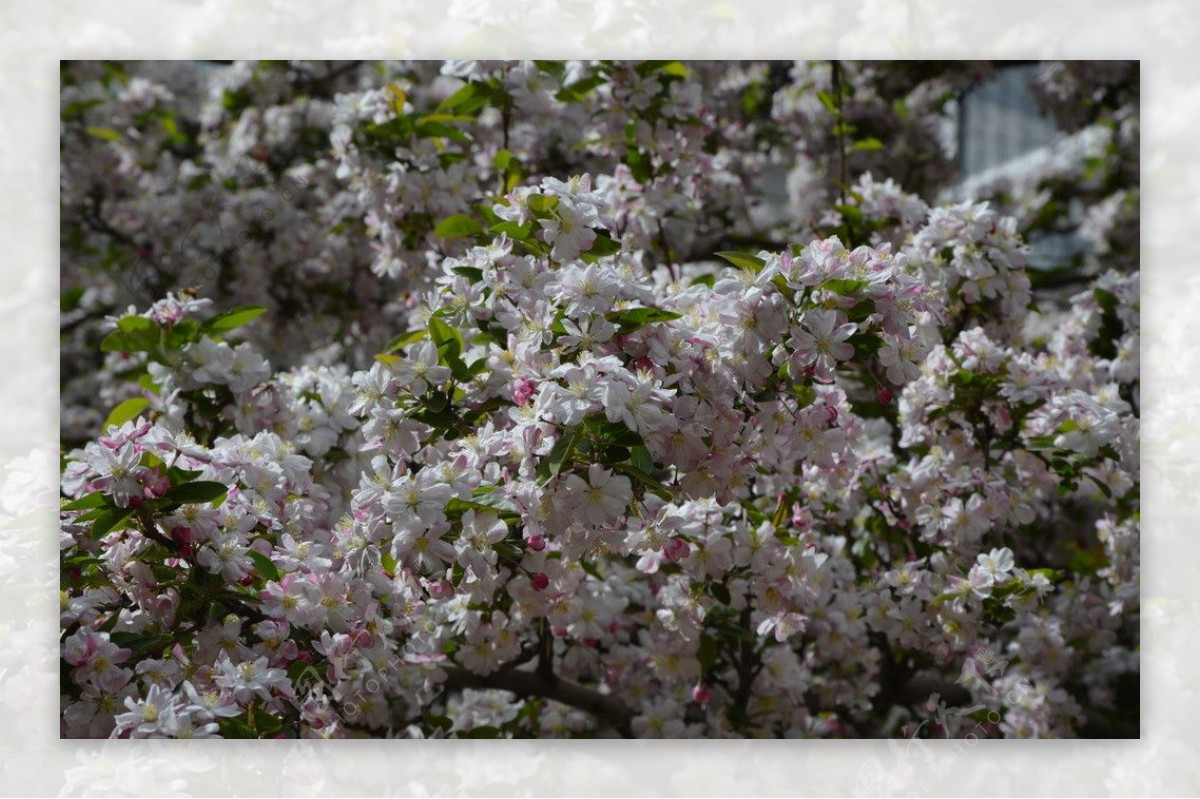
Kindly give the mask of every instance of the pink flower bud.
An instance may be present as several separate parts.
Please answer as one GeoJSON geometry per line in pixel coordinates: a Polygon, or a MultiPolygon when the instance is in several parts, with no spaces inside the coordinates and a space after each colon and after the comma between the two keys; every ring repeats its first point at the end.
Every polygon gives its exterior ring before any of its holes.
{"type": "Polygon", "coordinates": [[[703,704],[707,703],[711,696],[711,692],[709,688],[701,683],[697,683],[692,689],[691,695],[692,701],[699,704],[703,704]]]}
{"type": "Polygon", "coordinates": [[[532,550],[538,552],[543,551],[547,545],[544,537],[540,535],[532,535],[526,541],[526,545],[532,550]]]}
{"type": "Polygon", "coordinates": [[[877,394],[877,400],[882,405],[890,405],[893,399],[893,395],[890,389],[886,386],[880,388],[877,394]]]}
{"type": "Polygon", "coordinates": [[[539,592],[545,590],[549,585],[549,577],[544,573],[538,572],[531,575],[531,584],[534,590],[539,592]]]}
{"type": "Polygon", "coordinates": [[[691,547],[687,542],[679,538],[670,538],[664,547],[663,554],[668,560],[675,561],[680,560],[686,557],[690,554],[691,547]]]}
{"type": "Polygon", "coordinates": [[[535,392],[535,386],[532,380],[525,377],[519,377],[515,379],[513,389],[513,400],[519,406],[523,406],[527,405],[530,399],[535,392]]]}

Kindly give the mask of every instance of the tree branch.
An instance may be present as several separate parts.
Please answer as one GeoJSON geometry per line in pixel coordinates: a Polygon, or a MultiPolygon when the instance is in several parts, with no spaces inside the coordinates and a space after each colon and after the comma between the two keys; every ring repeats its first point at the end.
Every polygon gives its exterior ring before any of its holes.
{"type": "Polygon", "coordinates": [[[631,724],[634,713],[616,698],[600,693],[596,690],[559,677],[550,682],[537,673],[517,669],[495,673],[487,676],[477,675],[460,667],[447,665],[443,667],[447,674],[446,686],[450,689],[460,689],[504,690],[524,698],[539,697],[554,700],[591,714],[615,728],[623,737],[632,737],[631,724]]]}

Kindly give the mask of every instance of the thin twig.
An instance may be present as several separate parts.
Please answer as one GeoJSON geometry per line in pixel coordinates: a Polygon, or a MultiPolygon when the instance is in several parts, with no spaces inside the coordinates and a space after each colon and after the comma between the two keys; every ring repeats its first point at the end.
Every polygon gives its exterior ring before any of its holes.
{"type": "Polygon", "coordinates": [[[846,205],[845,189],[847,184],[846,163],[845,132],[843,105],[842,70],[839,61],[835,60],[832,63],[832,85],[836,110],[835,125],[835,132],[838,144],[839,166],[839,201],[841,205],[846,205]]]}

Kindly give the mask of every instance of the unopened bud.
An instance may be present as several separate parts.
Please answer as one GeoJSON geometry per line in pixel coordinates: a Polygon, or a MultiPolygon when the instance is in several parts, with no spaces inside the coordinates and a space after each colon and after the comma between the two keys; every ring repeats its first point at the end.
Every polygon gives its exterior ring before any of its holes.
{"type": "Polygon", "coordinates": [[[689,555],[691,548],[689,543],[679,538],[671,538],[666,544],[663,549],[663,554],[668,560],[675,561],[683,559],[689,555]]]}

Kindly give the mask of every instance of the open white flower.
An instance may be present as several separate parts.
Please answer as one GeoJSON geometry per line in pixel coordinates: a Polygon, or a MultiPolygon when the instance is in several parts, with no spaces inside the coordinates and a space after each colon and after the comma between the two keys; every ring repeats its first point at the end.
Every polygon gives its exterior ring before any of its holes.
{"type": "Polygon", "coordinates": [[[584,522],[594,526],[601,526],[612,522],[623,513],[633,498],[631,482],[627,477],[616,475],[596,463],[589,466],[587,483],[576,474],[568,475],[562,485],[570,506],[584,522]]]}

